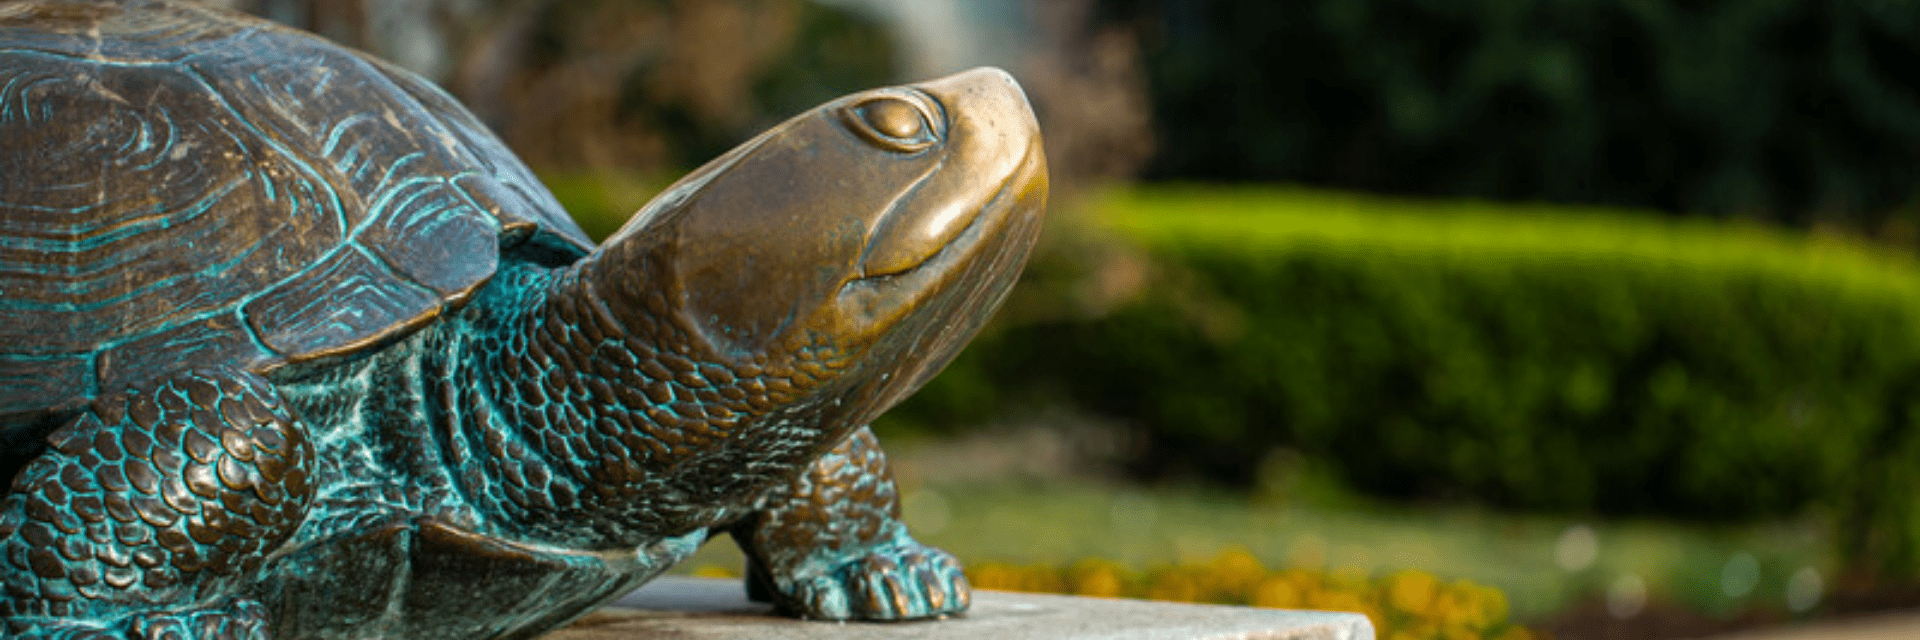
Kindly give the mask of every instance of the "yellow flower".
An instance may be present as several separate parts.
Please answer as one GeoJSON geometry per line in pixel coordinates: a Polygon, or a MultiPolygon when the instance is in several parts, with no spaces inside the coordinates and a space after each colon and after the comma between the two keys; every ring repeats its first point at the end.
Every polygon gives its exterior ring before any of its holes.
{"type": "Polygon", "coordinates": [[[1068,592],[1066,580],[1061,576],[1059,572],[1049,567],[1034,566],[1026,569],[1022,590],[1030,592],[1053,593],[1064,593],[1068,592]]]}
{"type": "Polygon", "coordinates": [[[1443,628],[1443,632],[1440,637],[1445,640],[1483,640],[1483,636],[1477,628],[1461,625],[1448,625],[1443,628]]]}
{"type": "MultiPolygon", "coordinates": [[[[1394,634],[1404,634],[1422,640],[1431,640],[1439,636],[1440,628],[1430,620],[1420,619],[1416,619],[1391,626],[1394,634]]],[[[1382,634],[1387,633],[1388,627],[1375,627],[1382,634]]]]}
{"type": "Polygon", "coordinates": [[[1517,626],[1511,626],[1501,633],[1493,637],[1496,640],[1534,640],[1533,634],[1523,627],[1517,626]]]}
{"type": "Polygon", "coordinates": [[[1069,580],[1073,593],[1086,596],[1107,597],[1119,597],[1125,595],[1125,569],[1116,563],[1090,560],[1077,563],[1069,571],[1069,580]]]}
{"type": "Polygon", "coordinates": [[[1396,573],[1385,579],[1386,604],[1395,610],[1417,616],[1429,614],[1436,593],[1439,589],[1439,581],[1431,575],[1423,572],[1410,570],[1396,573]]]}
{"type": "Polygon", "coordinates": [[[1479,601],[1481,608],[1481,619],[1492,622],[1505,620],[1509,614],[1509,604],[1503,592],[1492,587],[1481,585],[1474,585],[1480,594],[1479,601]]]}
{"type": "Polygon", "coordinates": [[[1315,609],[1331,611],[1338,611],[1361,612],[1370,608],[1358,594],[1345,591],[1324,590],[1313,593],[1310,597],[1310,606],[1315,609]]]}
{"type": "Polygon", "coordinates": [[[1197,602],[1201,600],[1202,591],[1199,584],[1183,572],[1169,571],[1161,574],[1148,588],[1147,598],[1155,600],[1197,602]]]}
{"type": "Polygon", "coordinates": [[[970,580],[979,588],[1064,593],[1104,597],[1139,596],[1158,600],[1219,603],[1356,612],[1368,616],[1380,637],[1389,640],[1535,640],[1530,631],[1507,623],[1509,612],[1506,596],[1497,589],[1465,580],[1445,582],[1423,571],[1404,570],[1376,578],[1356,569],[1329,571],[1296,568],[1271,571],[1245,549],[1229,549],[1204,564],[1160,566],[1141,579],[1122,564],[1102,559],[1085,559],[1064,568],[1042,565],[1024,566],[993,562],[977,564],[968,570],[970,580]]]}
{"type": "Polygon", "coordinates": [[[1018,569],[1005,563],[989,562],[976,565],[968,572],[969,583],[978,588],[1000,590],[1019,590],[1022,584],[1018,569]]]}
{"type": "Polygon", "coordinates": [[[1266,575],[1267,571],[1262,562],[1242,547],[1224,550],[1210,564],[1207,568],[1216,589],[1225,592],[1243,596],[1266,575]]]}
{"type": "Polygon", "coordinates": [[[1306,602],[1304,590],[1299,584],[1283,575],[1275,575],[1265,579],[1255,586],[1249,598],[1249,603],[1255,606],[1275,608],[1298,608],[1306,602]]]}
{"type": "Polygon", "coordinates": [[[1484,609],[1480,602],[1480,591],[1470,583],[1462,581],[1451,584],[1445,589],[1441,590],[1435,606],[1434,615],[1446,626],[1467,626],[1480,627],[1492,622],[1483,618],[1484,609]]]}

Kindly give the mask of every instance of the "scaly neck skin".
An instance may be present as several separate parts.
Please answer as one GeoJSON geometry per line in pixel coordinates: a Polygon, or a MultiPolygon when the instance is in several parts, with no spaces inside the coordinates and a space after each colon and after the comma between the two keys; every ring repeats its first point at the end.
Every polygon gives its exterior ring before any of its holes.
{"type": "Polygon", "coordinates": [[[573,548],[628,548],[738,518],[764,489],[791,477],[852,426],[824,424],[811,397],[830,367],[760,353],[751,362],[724,364],[680,322],[657,291],[637,297],[603,296],[604,280],[632,274],[596,272],[597,260],[591,258],[574,267],[553,270],[505,264],[493,283],[461,313],[466,321],[454,347],[457,378],[471,383],[453,386],[444,400],[456,434],[446,440],[464,491],[482,511],[499,516],[503,531],[573,548]]]}

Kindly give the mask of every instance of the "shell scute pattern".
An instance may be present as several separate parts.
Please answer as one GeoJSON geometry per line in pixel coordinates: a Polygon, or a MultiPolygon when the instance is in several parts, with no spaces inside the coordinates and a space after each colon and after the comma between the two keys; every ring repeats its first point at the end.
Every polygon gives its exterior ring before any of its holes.
{"type": "Polygon", "coordinates": [[[47,319],[0,325],[0,387],[11,404],[0,406],[0,430],[37,411],[64,411],[157,374],[148,362],[225,363],[260,372],[290,361],[354,352],[413,329],[460,303],[495,271],[502,246],[539,239],[531,255],[562,261],[583,256],[592,244],[543,188],[463,107],[412,74],[264,22],[177,7],[130,22],[108,8],[73,9],[71,15],[0,15],[0,110],[0,157],[38,159],[33,171],[0,171],[0,260],[0,312],[47,319]],[[61,335],[14,335],[28,327],[68,327],[61,335]],[[31,175],[32,183],[8,184],[8,175],[31,175]],[[22,19],[40,22],[29,30],[8,27],[22,19]],[[201,71],[248,67],[248,74],[201,71]]]}
{"type": "MultiPolygon", "coordinates": [[[[420,106],[373,65],[360,58],[303,38],[278,38],[271,44],[289,50],[275,60],[301,60],[303,64],[268,65],[251,73],[213,77],[213,86],[241,119],[328,180],[332,191],[345,201],[361,200],[339,210],[348,235],[326,260],[353,263],[351,278],[335,274],[311,279],[332,287],[324,291],[290,282],[261,297],[270,304],[286,299],[302,304],[316,298],[368,302],[375,311],[362,318],[343,318],[330,314],[265,315],[252,319],[261,331],[310,337],[302,343],[282,345],[281,352],[296,358],[357,348],[402,326],[421,323],[437,314],[442,301],[460,299],[494,270],[500,223],[493,212],[477,207],[447,176],[459,174],[467,168],[445,137],[431,134],[432,119],[419,117],[420,106]],[[411,287],[425,290],[412,296],[395,290],[411,287]],[[424,122],[407,126],[402,120],[424,122]]],[[[237,65],[237,61],[223,61],[210,51],[207,65],[237,65]]]]}
{"type": "Polygon", "coordinates": [[[443,139],[443,143],[466,171],[451,178],[475,205],[493,214],[501,223],[506,248],[530,245],[535,260],[545,256],[550,267],[568,263],[591,252],[595,245],[533,173],[467,109],[445,93],[411,73],[377,59],[363,59],[368,64],[382,71],[389,81],[433,115],[433,134],[443,139]]]}
{"type": "MultiPolygon", "coordinates": [[[[14,113],[34,113],[39,105],[62,104],[61,118],[94,113],[88,127],[45,126],[32,116],[0,118],[0,141],[10,158],[36,158],[34,171],[0,171],[0,193],[14,194],[0,209],[38,213],[34,215],[0,215],[0,282],[9,294],[2,303],[10,313],[65,314],[76,328],[111,319],[129,335],[139,335],[216,310],[229,301],[229,285],[266,285],[251,273],[293,268],[306,263],[337,241],[339,229],[314,224],[280,225],[273,223],[301,216],[302,208],[266,198],[265,180],[253,167],[274,162],[271,151],[250,142],[190,78],[156,69],[127,70],[84,60],[36,61],[35,65],[4,65],[10,54],[0,51],[0,70],[0,74],[55,72],[67,78],[8,85],[14,92],[0,94],[0,103],[21,105],[14,113]],[[129,268],[133,265],[184,267],[177,246],[200,249],[199,268],[129,268]],[[285,214],[228,218],[226,210],[284,210],[285,214]],[[117,87],[110,97],[92,88],[100,83],[117,87]],[[163,193],[138,186],[164,183],[171,189],[163,193]],[[191,160],[173,158],[191,149],[191,160]]],[[[15,342],[47,352],[72,352],[90,346],[96,337],[77,331],[15,342]]],[[[0,326],[0,338],[20,338],[7,329],[0,326]]]]}
{"type": "Polygon", "coordinates": [[[305,270],[276,290],[274,295],[257,298],[242,308],[254,331],[266,345],[282,353],[312,353],[336,345],[347,345],[366,337],[364,326],[395,317],[405,318],[439,305],[439,296],[423,287],[391,282],[393,275],[375,258],[359,251],[349,251],[317,268],[305,270]]]}
{"type": "Polygon", "coordinates": [[[172,62],[203,52],[212,43],[243,36],[259,28],[260,24],[208,18],[213,15],[203,10],[156,12],[135,16],[116,11],[102,11],[97,8],[77,6],[29,6],[0,12],[0,30],[8,31],[6,39],[14,49],[26,51],[45,51],[117,61],[128,64],[148,64],[172,62]],[[31,29],[13,30],[19,24],[31,25],[31,29]]]}

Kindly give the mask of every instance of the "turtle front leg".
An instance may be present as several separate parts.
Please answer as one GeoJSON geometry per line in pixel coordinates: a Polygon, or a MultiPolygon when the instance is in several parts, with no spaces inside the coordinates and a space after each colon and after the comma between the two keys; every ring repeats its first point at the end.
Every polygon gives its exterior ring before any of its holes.
{"type": "Polygon", "coordinates": [[[314,454],[304,432],[267,382],[250,373],[223,369],[187,372],[114,398],[105,398],[47,438],[51,448],[21,471],[0,506],[0,573],[5,585],[0,602],[7,638],[133,638],[258,639],[267,637],[264,606],[236,595],[267,555],[298,527],[313,496],[307,481],[314,454]]]}
{"type": "Polygon", "coordinates": [[[944,551],[913,541],[900,517],[898,490],[878,441],[864,426],[823,457],[761,510],[733,526],[730,531],[748,558],[748,589],[752,598],[772,601],[784,613],[817,619],[908,620],[962,613],[969,604],[969,587],[957,559],[944,551]]]}

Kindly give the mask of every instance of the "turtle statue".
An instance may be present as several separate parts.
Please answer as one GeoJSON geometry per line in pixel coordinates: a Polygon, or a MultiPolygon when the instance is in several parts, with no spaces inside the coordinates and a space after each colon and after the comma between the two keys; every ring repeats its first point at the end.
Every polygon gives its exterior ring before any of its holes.
{"type": "Polygon", "coordinates": [[[759,135],[670,186],[596,247],[522,164],[454,99],[414,74],[295,30],[190,3],[0,2],[0,473],[12,481],[0,504],[0,635],[12,638],[526,638],[560,626],[659,574],[722,531],[746,552],[750,593],[789,614],[818,619],[893,620],[941,617],[965,610],[969,591],[955,559],[907,534],[887,463],[867,424],[943,367],[1006,295],[1037,235],[1048,184],[1036,123],[1019,87],[991,68],[838,98],[759,135]]]}

